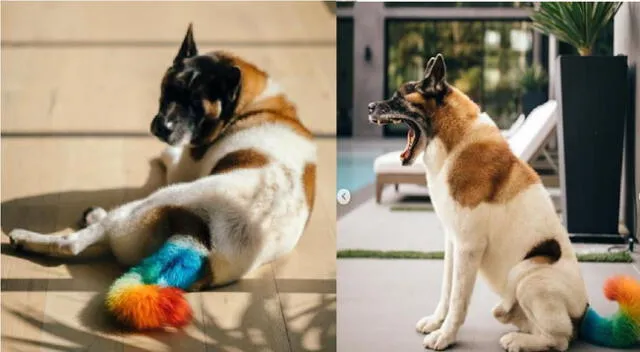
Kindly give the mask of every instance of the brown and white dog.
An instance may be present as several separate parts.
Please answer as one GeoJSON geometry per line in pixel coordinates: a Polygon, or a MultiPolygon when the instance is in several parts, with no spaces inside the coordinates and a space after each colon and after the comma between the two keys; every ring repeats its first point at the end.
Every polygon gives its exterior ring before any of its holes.
{"type": "Polygon", "coordinates": [[[516,157],[494,123],[463,93],[446,82],[446,67],[441,54],[429,60],[423,80],[403,84],[389,100],[369,104],[370,121],[377,124],[404,123],[409,126],[407,146],[401,156],[403,164],[410,164],[422,150],[431,198],[436,212],[444,227],[446,238],[443,282],[440,300],[434,313],[417,321],[417,331],[427,334],[423,345],[429,349],[442,350],[454,343],[458,331],[464,320],[478,271],[502,300],[492,311],[500,322],[515,324],[520,330],[503,335],[499,343],[508,351],[545,351],[552,349],[565,351],[575,334],[573,322],[584,315],[587,305],[587,294],[576,257],[567,234],[539,177],[528,164],[516,157]]]}
{"type": "Polygon", "coordinates": [[[77,255],[91,245],[106,243],[119,262],[125,265],[133,265],[157,250],[169,236],[177,234],[191,236],[210,250],[208,272],[196,285],[220,285],[237,280],[251,270],[291,251],[302,234],[310,215],[314,202],[316,163],[316,147],[311,134],[298,119],[296,109],[267,74],[255,66],[230,53],[218,52],[199,55],[190,25],[179,51],[162,80],[159,112],[151,124],[151,133],[170,145],[160,158],[166,166],[168,185],[145,198],[126,204],[108,212],[96,207],[85,215],[87,227],[70,235],[44,235],[20,229],[13,230],[9,235],[15,245],[30,251],[57,256],[77,255]]]}

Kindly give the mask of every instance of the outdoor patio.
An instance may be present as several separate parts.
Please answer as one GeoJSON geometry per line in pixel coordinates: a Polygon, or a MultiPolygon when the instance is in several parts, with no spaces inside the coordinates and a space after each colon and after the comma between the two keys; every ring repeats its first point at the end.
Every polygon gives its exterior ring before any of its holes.
{"type": "MultiPolygon", "coordinates": [[[[422,340],[424,335],[415,332],[415,325],[419,318],[432,313],[439,299],[443,262],[438,260],[376,259],[338,259],[339,300],[338,331],[340,349],[358,351],[423,351],[422,340]]],[[[444,250],[444,234],[440,223],[434,212],[428,210],[428,193],[426,188],[412,185],[401,185],[398,193],[391,184],[384,189],[381,205],[375,202],[373,184],[368,184],[351,193],[351,202],[346,205],[338,205],[337,250],[354,249],[413,251],[431,252],[444,250]]],[[[458,343],[451,351],[497,351],[501,349],[498,340],[504,334],[515,329],[511,326],[503,325],[492,317],[491,308],[500,300],[479,277],[475,287],[467,319],[458,336],[458,343]]],[[[608,264],[604,263],[581,263],[591,304],[601,314],[609,314],[616,311],[617,305],[606,300],[602,292],[602,286],[607,278],[620,274],[640,277],[640,253],[634,253],[635,263],[608,264]]],[[[404,140],[379,140],[354,139],[338,141],[338,155],[347,160],[350,156],[361,157],[363,152],[369,150],[384,152],[400,148],[404,140]]],[[[371,159],[369,168],[344,176],[339,169],[338,185],[353,183],[348,177],[374,179],[371,159]]],[[[605,252],[612,246],[576,244],[578,253],[605,252]]],[[[578,341],[572,349],[578,351],[610,351],[578,341]]],[[[553,176],[545,177],[545,184],[557,184],[553,176]]]]}
{"type": "MultiPolygon", "coordinates": [[[[502,129],[513,154],[535,167],[551,195],[560,217],[579,240],[623,243],[627,238],[619,235],[637,234],[637,213],[640,115],[637,73],[637,23],[640,7],[625,2],[612,20],[601,21],[593,55],[611,56],[620,63],[620,83],[603,85],[580,83],[579,78],[593,76],[588,69],[568,78],[557,57],[575,55],[577,51],[567,38],[576,38],[581,29],[568,36],[534,29],[541,21],[532,21],[532,4],[525,2],[464,2],[440,3],[422,2],[418,3],[366,3],[344,4],[338,8],[338,36],[346,39],[338,41],[338,72],[346,83],[338,97],[338,188],[350,191],[349,201],[338,205],[337,244],[339,256],[355,255],[344,250],[369,250],[358,259],[342,257],[338,259],[338,324],[339,348],[346,351],[423,351],[423,335],[416,332],[415,325],[420,318],[432,314],[439,300],[443,268],[443,260],[375,259],[385,254],[379,251],[401,251],[395,257],[417,255],[406,251],[438,256],[444,249],[444,233],[438,218],[430,205],[426,187],[401,182],[418,184],[423,173],[419,168],[400,166],[399,155],[406,143],[408,124],[375,125],[369,122],[369,103],[391,98],[403,83],[423,79],[429,58],[441,53],[446,63],[446,80],[469,96],[502,129]],[[620,89],[619,97],[627,97],[623,73],[627,73],[635,84],[634,104],[622,102],[611,105],[629,109],[616,113],[609,107],[601,111],[589,106],[588,102],[609,102],[602,93],[620,89]],[[576,105],[585,107],[601,125],[589,124],[585,113],[569,113],[568,92],[578,92],[572,83],[581,88],[606,87],[596,95],[574,99],[576,105]],[[618,135],[612,141],[626,140],[624,154],[618,143],[599,142],[608,126],[618,135]],[[611,173],[610,179],[588,183],[588,179],[600,173],[611,173]],[[574,138],[587,146],[568,145],[568,131],[576,132],[574,138]],[[599,228],[575,225],[581,221],[607,224],[599,228]],[[386,184],[380,202],[376,201],[377,185],[386,184]],[[534,114],[538,107],[557,105],[544,113],[534,114]],[[570,115],[582,128],[565,124],[570,115]],[[400,183],[399,192],[394,189],[394,182],[400,183]],[[608,161],[622,163],[606,167],[608,161]]],[[[467,318],[451,351],[500,351],[499,338],[516,328],[500,324],[490,312],[499,299],[478,277],[467,318]]],[[[640,278],[640,253],[636,245],[633,263],[581,263],[591,305],[602,314],[615,313],[618,304],[605,300],[602,290],[605,280],[614,275],[629,275],[640,278]]],[[[625,244],[605,245],[575,244],[578,254],[624,251],[625,244]]],[[[571,351],[607,351],[577,341],[571,351]]],[[[548,16],[547,24],[558,18],[571,23],[566,16],[548,16]]]]}
{"type": "MultiPolygon", "coordinates": [[[[340,259],[338,263],[338,288],[339,304],[338,325],[339,349],[346,351],[424,351],[422,344],[424,336],[415,331],[415,325],[419,318],[432,313],[438,301],[442,271],[442,260],[392,260],[340,259]]],[[[458,335],[458,342],[450,351],[489,352],[502,351],[498,341],[502,335],[515,329],[515,327],[503,325],[496,321],[491,314],[491,309],[498,301],[498,297],[491,292],[482,280],[478,280],[473,294],[466,321],[458,335]]],[[[591,304],[601,314],[611,314],[617,309],[616,304],[608,302],[603,297],[601,287],[605,279],[614,274],[638,275],[638,268],[628,264],[590,264],[581,264],[584,271],[591,304]]],[[[569,351],[615,351],[598,347],[581,342],[576,342],[569,351]]],[[[426,235],[425,241],[431,240],[426,235]]]]}
{"type": "Polygon", "coordinates": [[[323,3],[152,3],[2,2],[2,14],[2,351],[170,351],[303,351],[336,350],[335,221],[335,121],[333,117],[335,102],[335,18],[323,3]],[[194,322],[181,332],[130,333],[116,329],[103,309],[104,292],[122,271],[110,258],[72,263],[17,254],[10,248],[6,234],[16,226],[43,232],[69,231],[89,205],[109,207],[141,196],[159,186],[156,164],[149,162],[161,152],[164,145],[149,134],[150,121],[156,112],[161,76],[173,59],[189,22],[193,22],[196,41],[201,51],[228,49],[268,70],[297,104],[302,121],[318,136],[318,176],[315,209],[305,234],[292,254],[251,274],[246,280],[223,288],[187,295],[195,314],[194,322]],[[309,80],[313,81],[313,90],[307,89],[309,80]]]}

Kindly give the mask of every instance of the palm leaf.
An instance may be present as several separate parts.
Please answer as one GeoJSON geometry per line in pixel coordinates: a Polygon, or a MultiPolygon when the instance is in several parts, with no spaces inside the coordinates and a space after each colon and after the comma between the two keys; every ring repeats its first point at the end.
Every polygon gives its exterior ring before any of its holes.
{"type": "Polygon", "coordinates": [[[556,36],[559,40],[564,41],[575,47],[579,51],[581,55],[589,55],[599,34],[613,18],[621,6],[622,2],[541,2],[538,10],[535,10],[530,16],[533,22],[533,28],[545,34],[556,36]]]}

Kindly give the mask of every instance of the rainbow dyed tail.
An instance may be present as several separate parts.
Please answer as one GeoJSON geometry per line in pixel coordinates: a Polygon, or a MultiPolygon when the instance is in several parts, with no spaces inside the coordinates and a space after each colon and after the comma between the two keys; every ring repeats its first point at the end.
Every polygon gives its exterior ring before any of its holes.
{"type": "Polygon", "coordinates": [[[195,241],[190,237],[177,235],[171,237],[156,253],[145,259],[137,266],[132,268],[114,282],[107,293],[106,304],[108,310],[119,322],[138,330],[154,329],[169,326],[180,327],[189,323],[192,316],[191,309],[184,296],[184,290],[191,286],[198,278],[208,253],[205,247],[195,241]]]}
{"type": "Polygon", "coordinates": [[[610,300],[617,301],[619,305],[619,310],[613,315],[609,317],[602,317],[589,306],[580,327],[580,337],[588,342],[605,347],[624,348],[632,347],[639,343],[640,335],[640,282],[630,277],[618,276],[610,279],[605,283],[604,290],[605,296],[610,300]]]}

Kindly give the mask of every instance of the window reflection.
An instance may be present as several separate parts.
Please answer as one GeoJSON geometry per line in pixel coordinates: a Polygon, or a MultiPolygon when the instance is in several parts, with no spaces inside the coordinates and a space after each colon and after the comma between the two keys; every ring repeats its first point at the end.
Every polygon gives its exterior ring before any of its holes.
{"type": "MultiPolygon", "coordinates": [[[[421,21],[387,20],[387,77],[386,92],[389,96],[402,82],[418,79],[422,76],[427,57],[439,52],[444,54],[447,64],[449,81],[468,95],[490,114],[501,128],[508,128],[520,113],[520,96],[518,84],[519,75],[532,61],[533,34],[529,23],[525,21],[421,21]]],[[[399,125],[388,125],[387,134],[404,133],[406,127],[399,125]]]]}

